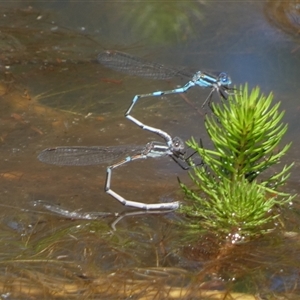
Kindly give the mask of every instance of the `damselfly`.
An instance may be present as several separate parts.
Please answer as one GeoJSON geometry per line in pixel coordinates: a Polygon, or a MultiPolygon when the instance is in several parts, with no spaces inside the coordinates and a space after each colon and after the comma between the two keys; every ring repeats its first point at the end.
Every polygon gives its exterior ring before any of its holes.
{"type": "Polygon", "coordinates": [[[146,146],[119,146],[103,147],[99,146],[89,147],[58,147],[45,149],[38,155],[38,159],[43,162],[56,165],[81,166],[91,165],[105,163],[109,163],[114,160],[118,159],[122,156],[127,155],[124,159],[107,167],[107,172],[105,186],[105,191],[121,203],[126,206],[149,210],[171,210],[176,209],[180,206],[178,202],[147,204],[142,202],[138,202],[127,200],[112,190],[111,186],[112,170],[134,160],[150,158],[157,158],[165,156],[171,157],[182,168],[186,168],[184,164],[186,160],[185,155],[185,146],[183,141],[179,137],[171,138],[170,144],[155,142],[146,143],[146,146]]]}
{"type": "Polygon", "coordinates": [[[204,88],[210,88],[211,90],[208,96],[202,105],[203,106],[211,101],[212,95],[216,90],[222,98],[226,99],[231,89],[229,87],[231,80],[227,73],[223,72],[217,73],[215,74],[199,71],[193,74],[181,69],[173,69],[157,63],[153,63],[148,61],[122,52],[109,50],[99,54],[97,59],[99,63],[111,69],[129,74],[155,79],[168,79],[175,76],[186,77],[189,81],[182,87],[166,91],[158,91],[151,93],[135,95],[130,106],[124,116],[145,130],[149,130],[148,126],[142,123],[132,116],[130,114],[134,106],[139,99],[147,97],[156,97],[170,94],[183,93],[192,87],[197,86],[204,88]]]}

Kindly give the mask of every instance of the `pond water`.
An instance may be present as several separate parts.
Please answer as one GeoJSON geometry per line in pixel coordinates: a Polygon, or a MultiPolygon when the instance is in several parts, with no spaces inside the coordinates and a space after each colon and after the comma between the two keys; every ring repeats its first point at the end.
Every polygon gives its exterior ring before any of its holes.
{"type": "MultiPolygon", "coordinates": [[[[192,70],[215,70],[228,72],[236,85],[248,83],[251,88],[258,84],[266,95],[273,90],[275,102],[281,101],[281,109],[285,111],[284,121],[288,123],[289,128],[283,142],[293,141],[293,145],[283,163],[296,162],[285,190],[291,193],[299,193],[300,168],[298,151],[299,107],[300,50],[299,43],[299,1],[238,1],[222,2],[204,1],[84,1],[57,1],[48,2],[32,1],[14,1],[1,8],[0,23],[1,48],[0,65],[1,70],[0,151],[1,180],[0,199],[1,272],[0,277],[1,299],[272,299],[299,299],[299,257],[300,253],[299,230],[299,197],[294,200],[293,208],[284,212],[285,231],[274,233],[245,244],[227,245],[211,234],[201,234],[196,238],[176,224],[183,218],[176,212],[164,214],[131,214],[133,210],[125,207],[104,192],[106,165],[83,167],[54,166],[40,163],[36,157],[43,149],[56,146],[76,146],[142,145],[160,138],[142,130],[123,117],[134,95],[160,90],[168,90],[187,83],[180,79],[158,81],[126,75],[107,69],[96,62],[97,54],[108,49],[117,50],[175,67],[183,66],[192,70]]],[[[188,174],[168,158],[135,161],[113,171],[112,188],[127,199],[148,203],[184,201],[176,177],[188,183],[188,174]]],[[[134,116],[143,122],[186,140],[192,136],[209,145],[203,122],[206,111],[201,106],[209,91],[195,87],[186,94],[144,99],[135,107],[134,116]]]]}

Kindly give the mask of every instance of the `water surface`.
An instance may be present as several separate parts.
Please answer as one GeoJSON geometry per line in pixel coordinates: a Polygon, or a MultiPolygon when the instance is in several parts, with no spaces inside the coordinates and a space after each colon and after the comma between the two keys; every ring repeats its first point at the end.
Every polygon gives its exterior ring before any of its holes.
{"type": "MultiPolygon", "coordinates": [[[[143,131],[123,117],[134,94],[170,89],[184,82],[179,79],[160,81],[137,78],[109,70],[94,62],[98,53],[107,49],[115,49],[165,64],[203,70],[208,69],[228,72],[236,85],[249,82],[250,88],[259,85],[265,93],[274,92],[275,102],[281,101],[289,129],[284,142],[293,141],[293,145],[283,163],[296,162],[286,188],[291,193],[298,193],[299,173],[298,134],[300,122],[298,116],[299,40],[297,34],[292,34],[270,19],[277,17],[275,2],[213,2],[208,1],[140,2],[91,2],[53,1],[49,3],[23,1],[6,4],[0,19],[2,52],[1,59],[1,161],[1,210],[2,264],[0,285],[3,298],[12,299],[44,298],[113,299],[227,299],[247,299],[280,297],[297,300],[299,275],[299,206],[297,198],[292,208],[284,213],[286,229],[244,245],[225,245],[212,234],[190,235],[174,223],[183,217],[176,213],[135,215],[122,218],[113,231],[110,225],[117,217],[113,214],[131,211],[103,192],[106,166],[77,167],[59,167],[41,164],[36,158],[41,149],[56,146],[75,146],[143,144],[160,138],[143,131]],[[38,199],[70,211],[108,213],[97,220],[72,220],[48,211],[39,204],[38,199]]],[[[188,183],[188,174],[167,158],[156,160],[136,161],[116,170],[113,175],[113,189],[128,199],[150,203],[166,201],[184,201],[175,176],[188,183]]],[[[180,94],[156,99],[145,99],[134,109],[134,115],[145,123],[165,130],[173,136],[202,138],[203,142],[209,144],[203,124],[205,111],[199,112],[208,91],[195,88],[184,95],[199,109],[189,106],[180,94]]]]}

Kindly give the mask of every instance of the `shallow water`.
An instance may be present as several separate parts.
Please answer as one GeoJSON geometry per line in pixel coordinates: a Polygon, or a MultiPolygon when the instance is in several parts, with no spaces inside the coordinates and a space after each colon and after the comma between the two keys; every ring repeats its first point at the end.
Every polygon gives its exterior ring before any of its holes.
{"type": "MultiPolygon", "coordinates": [[[[276,9],[260,2],[196,2],[175,1],[170,4],[147,2],[67,2],[55,1],[48,3],[22,1],[11,4],[4,8],[0,20],[2,52],[1,59],[1,103],[0,120],[1,126],[0,147],[1,187],[0,192],[1,278],[0,283],[2,298],[11,299],[59,299],[231,299],[247,299],[281,297],[291,299],[299,298],[299,200],[295,199],[293,207],[284,213],[286,228],[285,232],[276,233],[243,245],[225,245],[214,236],[206,233],[197,238],[175,225],[182,217],[176,213],[135,215],[121,218],[113,232],[111,225],[121,213],[132,212],[103,192],[106,166],[76,167],[60,167],[41,164],[36,158],[41,149],[56,146],[75,146],[143,144],[160,138],[145,132],[124,118],[124,114],[134,94],[170,89],[185,82],[176,79],[169,81],[159,81],[136,78],[109,70],[94,62],[98,53],[106,49],[116,49],[169,65],[184,66],[193,69],[214,69],[228,72],[235,84],[249,83],[250,87],[259,85],[265,93],[274,92],[276,101],[281,101],[289,127],[285,142],[293,141],[293,145],[283,163],[296,162],[286,188],[291,193],[299,193],[298,116],[299,40],[296,34],[289,34],[275,22],[268,22],[276,9]],[[45,209],[39,199],[55,207],[78,213],[94,212],[105,213],[96,220],[71,220],[45,209]]],[[[113,189],[128,199],[150,203],[184,200],[175,176],[188,183],[188,174],[167,158],[156,160],[136,161],[113,172],[113,189]]],[[[195,104],[199,111],[187,104],[180,94],[157,99],[145,99],[134,111],[136,117],[147,124],[164,129],[173,136],[202,138],[204,143],[209,143],[203,125],[204,115],[199,113],[208,91],[196,88],[183,95],[195,104]]]]}

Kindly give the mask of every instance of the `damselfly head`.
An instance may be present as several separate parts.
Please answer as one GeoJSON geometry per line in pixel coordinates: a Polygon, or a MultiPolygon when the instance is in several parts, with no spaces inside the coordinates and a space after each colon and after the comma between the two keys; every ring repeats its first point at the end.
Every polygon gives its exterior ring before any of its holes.
{"type": "Polygon", "coordinates": [[[177,152],[179,154],[183,154],[181,155],[185,154],[186,150],[185,148],[185,144],[182,139],[178,137],[174,137],[172,140],[172,150],[173,152],[177,152]]]}
{"type": "Polygon", "coordinates": [[[230,85],[232,83],[231,79],[227,73],[223,72],[221,72],[218,76],[218,80],[216,81],[220,84],[218,85],[226,86],[230,85]]]}

